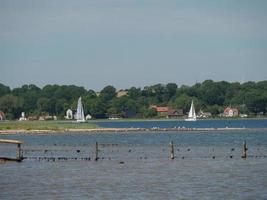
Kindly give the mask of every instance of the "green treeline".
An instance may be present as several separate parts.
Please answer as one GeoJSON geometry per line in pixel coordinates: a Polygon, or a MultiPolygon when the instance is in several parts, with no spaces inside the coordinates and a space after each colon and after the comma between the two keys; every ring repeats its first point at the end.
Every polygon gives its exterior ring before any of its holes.
{"type": "Polygon", "coordinates": [[[87,90],[83,87],[79,87],[74,85],[46,85],[42,89],[32,84],[23,86],[18,88],[11,89],[7,86],[0,84],[0,110],[5,113],[7,119],[16,119],[20,117],[21,112],[25,112],[27,116],[50,115],[55,115],[60,117],[64,116],[67,109],[75,109],[77,104],[78,97],[82,96],[83,105],[86,114],[90,113],[95,118],[105,118],[111,115],[115,115],[119,117],[125,117],[127,112],[135,113],[136,117],[147,118],[156,116],[156,111],[148,107],[153,104],[160,106],[168,106],[174,109],[183,109],[184,113],[188,112],[192,98],[194,101],[196,111],[201,110],[205,112],[210,112],[215,116],[222,112],[226,106],[230,106],[238,108],[240,112],[245,114],[254,115],[259,113],[266,114],[267,102],[267,81],[253,82],[248,82],[241,84],[237,82],[231,83],[225,81],[215,82],[211,80],[207,80],[189,87],[184,85],[179,87],[174,83],[169,83],[165,85],[161,84],[139,88],[133,87],[123,91],[117,92],[113,86],[107,86],[98,93],[92,90],[87,90]]]}

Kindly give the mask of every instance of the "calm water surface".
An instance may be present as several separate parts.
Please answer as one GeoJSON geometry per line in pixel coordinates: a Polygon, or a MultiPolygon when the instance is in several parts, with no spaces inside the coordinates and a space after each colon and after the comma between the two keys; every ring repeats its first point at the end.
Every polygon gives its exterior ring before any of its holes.
{"type": "MultiPolygon", "coordinates": [[[[104,133],[100,134],[72,133],[49,135],[45,134],[35,135],[30,134],[2,135],[1,138],[18,139],[23,141],[24,156],[29,157],[21,163],[6,162],[0,164],[0,199],[107,199],[267,199],[267,129],[255,129],[229,132],[159,132],[139,133],[104,133]],[[247,141],[249,158],[245,160],[241,159],[243,139],[247,141]],[[169,143],[172,139],[175,145],[175,160],[169,160],[169,143]],[[99,161],[94,161],[96,140],[99,144],[99,161]],[[51,157],[65,157],[69,160],[54,160],[43,159],[51,157]],[[90,157],[90,161],[81,159],[90,157]]],[[[13,156],[16,148],[5,145],[0,145],[0,153],[13,156]]]]}
{"type": "Polygon", "coordinates": [[[121,121],[117,120],[111,121],[113,120],[107,121],[97,122],[98,125],[102,127],[106,127],[111,128],[111,127],[122,128],[132,128],[130,127],[139,128],[150,128],[154,127],[165,128],[182,127],[191,128],[223,128],[227,127],[236,128],[267,128],[267,119],[247,119],[239,120],[241,119],[232,120],[234,119],[230,119],[228,120],[199,120],[192,122],[193,121],[175,120],[160,120],[138,121],[121,121]]]}

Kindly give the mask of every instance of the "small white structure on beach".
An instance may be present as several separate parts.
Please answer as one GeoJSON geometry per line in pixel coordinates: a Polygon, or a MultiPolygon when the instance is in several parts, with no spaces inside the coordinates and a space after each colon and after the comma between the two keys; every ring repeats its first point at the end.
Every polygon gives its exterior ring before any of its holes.
{"type": "Polygon", "coordinates": [[[25,113],[23,111],[21,114],[21,118],[20,116],[19,121],[26,121],[28,119],[25,117],[25,113]]]}
{"type": "Polygon", "coordinates": [[[73,119],[73,113],[71,109],[69,109],[66,111],[66,115],[65,118],[68,119],[73,119]]]}
{"type": "Polygon", "coordinates": [[[91,120],[92,118],[93,117],[89,114],[87,114],[85,118],[87,120],[91,120]]]}

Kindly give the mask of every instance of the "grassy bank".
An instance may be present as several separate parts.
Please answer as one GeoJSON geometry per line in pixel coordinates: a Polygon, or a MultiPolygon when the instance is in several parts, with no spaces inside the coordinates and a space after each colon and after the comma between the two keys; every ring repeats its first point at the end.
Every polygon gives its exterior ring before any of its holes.
{"type": "Polygon", "coordinates": [[[99,127],[95,124],[90,122],[83,123],[79,123],[67,121],[5,121],[0,123],[0,130],[57,130],[76,129],[88,129],[97,128],[99,127]]]}
{"type": "MultiPolygon", "coordinates": [[[[0,124],[0,131],[11,130],[44,130],[59,131],[63,131],[67,129],[96,129],[96,128],[100,129],[102,128],[97,125],[98,122],[124,122],[145,121],[184,121],[184,119],[126,119],[110,120],[105,119],[101,120],[93,120],[89,122],[82,123],[78,123],[74,121],[1,121],[0,124]]],[[[201,119],[204,120],[252,120],[267,119],[265,118],[226,118],[228,119],[222,118],[211,118],[209,119],[201,119]]]]}

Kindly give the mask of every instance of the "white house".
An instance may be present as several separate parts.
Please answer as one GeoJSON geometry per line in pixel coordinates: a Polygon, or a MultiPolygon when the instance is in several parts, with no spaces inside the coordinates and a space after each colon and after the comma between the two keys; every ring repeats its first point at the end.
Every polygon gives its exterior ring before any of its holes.
{"type": "Polygon", "coordinates": [[[23,111],[21,114],[21,118],[20,116],[19,121],[26,121],[28,119],[25,117],[25,113],[23,111]]]}
{"type": "Polygon", "coordinates": [[[73,119],[73,111],[70,109],[69,108],[66,112],[66,114],[65,118],[68,119],[73,119]]]}
{"type": "Polygon", "coordinates": [[[224,111],[223,115],[226,117],[234,117],[238,116],[238,109],[229,107],[227,107],[224,111]]]}
{"type": "Polygon", "coordinates": [[[85,118],[87,119],[85,120],[91,120],[92,118],[93,117],[89,114],[87,114],[85,118]]]}

